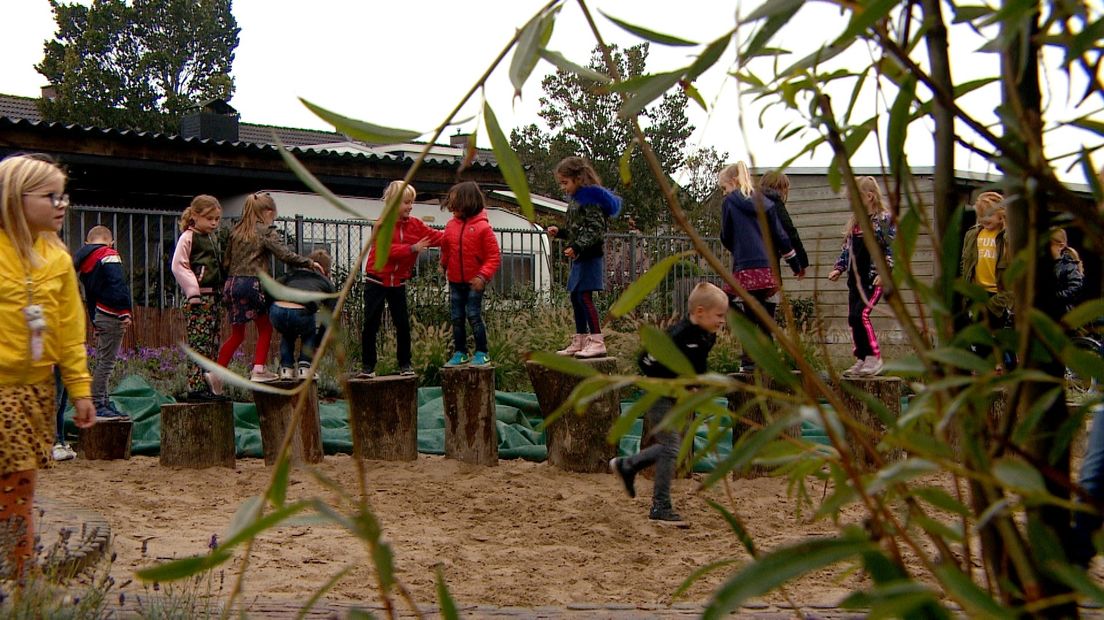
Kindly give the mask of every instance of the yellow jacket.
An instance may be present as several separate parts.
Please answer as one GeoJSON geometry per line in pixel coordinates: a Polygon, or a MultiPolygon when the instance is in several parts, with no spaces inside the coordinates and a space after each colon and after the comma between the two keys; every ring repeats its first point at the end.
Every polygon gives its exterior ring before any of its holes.
{"type": "Polygon", "coordinates": [[[71,257],[62,246],[49,243],[41,237],[35,242],[35,251],[46,260],[44,265],[30,272],[33,304],[42,305],[46,325],[42,357],[32,362],[30,331],[23,310],[28,304],[27,272],[8,235],[0,231],[0,385],[37,384],[52,380],[54,364],[60,366],[64,383],[72,399],[90,397],[91,378],[88,369],[85,345],[86,318],[71,257]]]}

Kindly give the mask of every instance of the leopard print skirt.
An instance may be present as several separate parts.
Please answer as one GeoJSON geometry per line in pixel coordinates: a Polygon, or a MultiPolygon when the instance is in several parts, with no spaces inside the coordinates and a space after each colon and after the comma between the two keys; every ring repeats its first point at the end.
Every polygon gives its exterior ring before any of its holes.
{"type": "Polygon", "coordinates": [[[51,450],[55,435],[56,417],[54,380],[32,385],[12,385],[0,386],[0,474],[7,474],[46,467],[51,464],[51,450]]]}

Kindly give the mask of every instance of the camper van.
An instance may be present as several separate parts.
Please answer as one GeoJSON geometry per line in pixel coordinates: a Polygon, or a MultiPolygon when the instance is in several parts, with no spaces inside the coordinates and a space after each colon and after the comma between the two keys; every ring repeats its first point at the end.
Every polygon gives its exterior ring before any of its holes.
{"type": "MultiPolygon", "coordinates": [[[[362,269],[358,261],[361,250],[371,237],[374,222],[379,218],[385,206],[383,200],[357,197],[339,197],[352,212],[340,209],[316,194],[307,192],[269,191],[277,206],[279,215],[276,225],[300,253],[308,253],[316,249],[325,249],[332,255],[335,266],[362,269]]],[[[496,233],[502,256],[502,264],[492,283],[496,290],[508,295],[529,291],[546,294],[551,288],[550,256],[551,246],[544,229],[517,214],[502,208],[488,207],[486,211],[489,222],[496,233]]],[[[437,204],[415,202],[411,214],[433,228],[443,229],[452,215],[437,204]]],[[[223,200],[224,217],[234,219],[240,216],[247,194],[223,200]]],[[[419,256],[418,270],[435,269],[439,259],[438,250],[432,249],[419,256]]]]}

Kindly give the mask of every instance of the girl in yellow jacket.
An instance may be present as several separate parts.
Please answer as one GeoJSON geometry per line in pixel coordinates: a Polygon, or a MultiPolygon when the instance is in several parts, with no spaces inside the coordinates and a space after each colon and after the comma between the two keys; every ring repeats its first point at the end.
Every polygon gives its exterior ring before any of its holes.
{"type": "Polygon", "coordinates": [[[95,410],[90,397],[90,382],[85,349],[85,317],[73,264],[57,233],[64,222],[69,199],[64,192],[66,176],[47,156],[18,154],[0,161],[0,430],[0,539],[8,548],[0,547],[5,566],[12,575],[0,575],[0,579],[21,574],[24,561],[33,553],[32,507],[37,469],[48,465],[55,431],[53,366],[57,365],[74,404],[76,425],[84,429],[95,424],[95,410]]]}

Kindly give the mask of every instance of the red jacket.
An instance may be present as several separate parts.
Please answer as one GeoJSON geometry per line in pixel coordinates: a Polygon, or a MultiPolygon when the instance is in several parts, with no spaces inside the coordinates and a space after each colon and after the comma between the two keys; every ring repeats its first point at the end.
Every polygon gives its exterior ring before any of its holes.
{"type": "Polygon", "coordinates": [[[485,282],[489,282],[501,263],[500,249],[494,232],[487,219],[485,212],[481,212],[465,221],[454,217],[447,223],[441,243],[441,261],[445,268],[448,280],[452,283],[468,283],[478,274],[485,282]]]}
{"type": "Polygon", "coordinates": [[[440,247],[444,233],[429,227],[420,219],[408,216],[397,220],[395,224],[388,259],[384,266],[378,270],[374,268],[376,253],[375,244],[371,247],[363,268],[367,277],[377,281],[387,287],[400,287],[411,276],[418,254],[411,247],[424,238],[428,238],[430,247],[440,247]]]}

